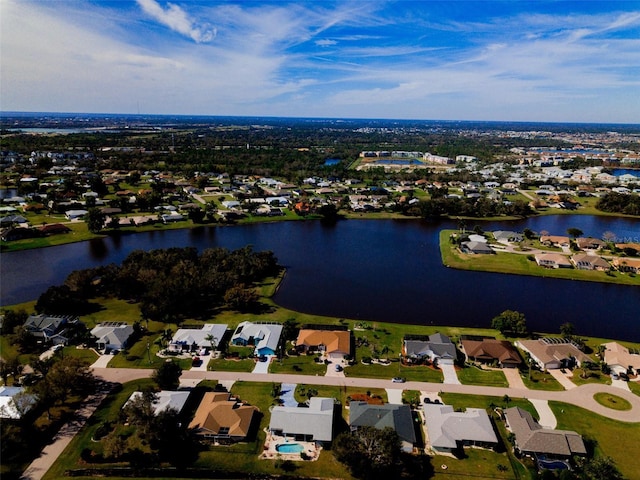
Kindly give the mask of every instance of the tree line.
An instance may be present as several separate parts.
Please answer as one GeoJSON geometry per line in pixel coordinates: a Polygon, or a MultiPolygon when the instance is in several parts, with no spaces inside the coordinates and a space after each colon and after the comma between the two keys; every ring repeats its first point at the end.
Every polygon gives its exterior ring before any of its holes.
{"type": "Polygon", "coordinates": [[[72,272],[62,285],[51,287],[38,298],[35,308],[38,313],[57,314],[75,314],[80,315],[92,310],[91,299],[99,297],[116,298],[139,303],[141,314],[144,319],[161,321],[191,317],[201,317],[228,303],[238,310],[254,308],[257,304],[258,297],[254,290],[254,283],[278,274],[280,268],[272,251],[254,252],[251,246],[232,251],[221,248],[206,249],[201,254],[193,247],[163,249],[148,251],[137,250],[131,253],[120,266],[114,264],[72,272]]]}

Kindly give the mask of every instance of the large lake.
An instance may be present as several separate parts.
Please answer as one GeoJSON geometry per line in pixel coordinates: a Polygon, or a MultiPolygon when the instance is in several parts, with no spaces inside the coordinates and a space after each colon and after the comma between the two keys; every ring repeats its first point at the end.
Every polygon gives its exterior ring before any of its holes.
{"type": "MultiPolygon", "coordinates": [[[[255,250],[272,250],[288,272],[275,297],[277,303],[288,308],[309,313],[348,318],[412,324],[473,326],[487,327],[494,316],[507,309],[519,310],[526,315],[529,327],[538,331],[557,332],[559,325],[567,321],[575,323],[579,334],[640,341],[640,288],[636,287],[512,275],[462,271],[446,268],[441,263],[438,244],[438,232],[444,228],[457,228],[454,222],[431,222],[416,220],[348,220],[329,226],[317,221],[286,222],[226,227],[208,227],[127,235],[49,248],[1,254],[0,303],[6,305],[35,299],[50,285],[61,284],[71,271],[111,263],[120,263],[132,250],[164,248],[178,246],[239,248],[251,243],[255,250]]],[[[569,227],[580,228],[586,235],[599,237],[607,230],[627,241],[640,241],[640,220],[574,215],[542,216],[515,222],[476,222],[486,230],[499,229],[520,230],[526,228],[563,235],[569,227]]]]}

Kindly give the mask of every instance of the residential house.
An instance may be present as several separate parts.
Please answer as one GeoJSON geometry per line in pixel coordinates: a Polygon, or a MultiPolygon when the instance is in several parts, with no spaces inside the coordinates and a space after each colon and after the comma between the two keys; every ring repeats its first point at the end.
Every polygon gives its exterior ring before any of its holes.
{"type": "Polygon", "coordinates": [[[571,260],[577,269],[584,270],[591,270],[606,271],[610,270],[611,266],[606,260],[599,256],[586,253],[579,253],[572,256],[571,260]]]}
{"type": "Polygon", "coordinates": [[[569,458],[575,455],[586,455],[586,449],[582,437],[577,433],[572,431],[545,429],[532,417],[530,413],[518,407],[512,407],[505,410],[504,414],[507,428],[514,434],[514,443],[517,450],[526,455],[542,455],[554,458],[569,458]]]}
{"type": "Polygon", "coordinates": [[[447,336],[440,333],[436,333],[424,338],[415,338],[409,336],[405,337],[403,347],[405,356],[413,359],[420,358],[428,358],[435,362],[443,364],[453,365],[457,357],[457,351],[455,346],[447,336]]]}
{"type": "Polygon", "coordinates": [[[232,345],[250,346],[254,346],[256,355],[271,355],[275,354],[279,344],[283,326],[278,323],[255,323],[247,321],[243,321],[237,327],[231,339],[232,345]]]}
{"type": "Polygon", "coordinates": [[[124,349],[127,346],[129,338],[133,333],[134,331],[132,326],[123,322],[102,322],[94,327],[90,332],[92,336],[96,337],[96,346],[98,350],[104,350],[105,352],[124,349]]]}
{"type": "Polygon", "coordinates": [[[607,243],[602,240],[595,238],[587,237],[581,237],[576,239],[576,244],[580,249],[585,250],[597,250],[605,247],[607,243]]]}
{"type": "Polygon", "coordinates": [[[396,431],[400,439],[403,451],[412,453],[416,440],[411,410],[409,405],[399,405],[393,404],[373,405],[363,401],[350,402],[349,421],[350,427],[352,431],[357,431],[358,428],[366,426],[382,429],[389,427],[396,431]]]}
{"type": "Polygon", "coordinates": [[[514,243],[521,242],[524,237],[522,233],[515,232],[511,231],[494,231],[492,233],[496,241],[503,243],[514,243]]]}
{"type": "Polygon", "coordinates": [[[462,242],[460,248],[463,253],[474,254],[492,254],[494,253],[493,249],[484,242],[468,241],[466,242],[462,242]]]}
{"type": "Polygon", "coordinates": [[[74,220],[83,218],[88,212],[87,210],[78,209],[76,210],[69,210],[65,212],[65,215],[68,220],[74,220]]]}
{"type": "Polygon", "coordinates": [[[559,253],[539,253],[534,255],[535,260],[538,265],[547,268],[573,268],[573,266],[569,259],[566,256],[559,253]]]}
{"type": "Polygon", "coordinates": [[[468,360],[470,360],[489,364],[496,363],[502,368],[516,368],[523,362],[516,349],[510,342],[491,338],[476,339],[470,338],[463,338],[461,341],[462,348],[468,360]]]}
{"type": "Polygon", "coordinates": [[[640,273],[640,258],[617,257],[612,260],[612,265],[621,272],[640,273]]]}
{"type": "Polygon", "coordinates": [[[36,404],[37,398],[35,395],[27,393],[23,387],[16,387],[0,386],[0,418],[5,419],[18,420],[32,408],[36,404]]]}
{"type": "Polygon", "coordinates": [[[616,342],[602,344],[605,348],[604,352],[604,361],[614,373],[627,373],[629,369],[635,370],[636,374],[640,375],[640,351],[636,349],[632,352],[626,347],[616,342]]]}
{"type": "Polygon", "coordinates": [[[331,359],[341,360],[346,356],[351,354],[351,333],[347,330],[327,330],[301,329],[296,341],[296,350],[303,352],[311,352],[315,351],[323,353],[331,359]]]}
{"type": "Polygon", "coordinates": [[[578,349],[575,343],[568,339],[564,338],[550,338],[548,337],[535,340],[520,340],[515,344],[530,355],[531,359],[537,363],[541,369],[546,370],[564,368],[571,368],[583,362],[594,362],[591,358],[578,349]]]}
{"type": "Polygon", "coordinates": [[[498,444],[498,440],[488,414],[485,409],[475,408],[468,408],[463,412],[455,412],[453,406],[427,403],[423,405],[427,435],[430,448],[437,454],[451,453],[465,446],[471,446],[494,449],[498,444]]]}
{"type": "MultiPolygon", "coordinates": [[[[180,413],[184,407],[190,394],[190,391],[165,391],[155,392],[155,400],[153,404],[153,412],[155,416],[170,409],[174,410],[180,413]]],[[[142,395],[142,392],[138,391],[133,392],[123,407],[124,408],[131,402],[138,398],[142,395]]]]}
{"type": "Polygon", "coordinates": [[[52,315],[40,314],[38,315],[30,315],[25,322],[24,327],[31,335],[46,343],[51,343],[55,345],[61,344],[63,345],[67,344],[69,340],[67,330],[68,326],[77,324],[79,321],[77,317],[73,316],[52,315]]]}
{"type": "Polygon", "coordinates": [[[168,350],[172,352],[195,352],[204,350],[215,349],[226,333],[227,324],[204,324],[201,329],[193,328],[182,328],[177,330],[168,346],[168,350]]]}
{"type": "Polygon", "coordinates": [[[544,245],[548,246],[563,247],[570,247],[570,238],[565,236],[542,235],[540,238],[540,242],[544,245]]]}
{"type": "Polygon", "coordinates": [[[280,436],[290,437],[296,440],[307,441],[312,441],[320,443],[329,443],[333,440],[335,409],[336,405],[334,398],[312,397],[309,401],[308,407],[275,406],[271,407],[271,418],[268,430],[273,434],[280,436]]]}
{"type": "Polygon", "coordinates": [[[260,411],[257,407],[243,404],[237,399],[233,399],[229,392],[206,392],[196,411],[194,418],[189,425],[189,429],[194,429],[196,435],[206,439],[227,442],[237,442],[245,440],[249,434],[254,420],[260,411]]]}

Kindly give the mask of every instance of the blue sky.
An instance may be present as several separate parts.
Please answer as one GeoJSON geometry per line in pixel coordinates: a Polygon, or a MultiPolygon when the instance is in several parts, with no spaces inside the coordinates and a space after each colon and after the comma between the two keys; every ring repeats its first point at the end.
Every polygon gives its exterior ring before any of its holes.
{"type": "Polygon", "coordinates": [[[324,117],[472,120],[558,121],[640,123],[640,1],[411,1],[407,2],[369,1],[180,1],[0,0],[0,110],[30,111],[324,117]]]}

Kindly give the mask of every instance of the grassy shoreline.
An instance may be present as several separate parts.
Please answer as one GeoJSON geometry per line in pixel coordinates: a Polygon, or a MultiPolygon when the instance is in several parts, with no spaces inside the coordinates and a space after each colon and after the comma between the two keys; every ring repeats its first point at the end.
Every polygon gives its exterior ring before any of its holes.
{"type": "Polygon", "coordinates": [[[463,270],[479,271],[533,276],[571,280],[586,281],[624,285],[640,286],[640,275],[632,276],[615,271],[608,275],[604,272],[573,269],[550,269],[541,267],[526,257],[530,255],[502,252],[498,252],[491,255],[470,255],[459,252],[454,244],[450,243],[449,238],[451,234],[457,232],[454,230],[441,230],[439,238],[440,251],[443,264],[448,267],[463,270]]]}

